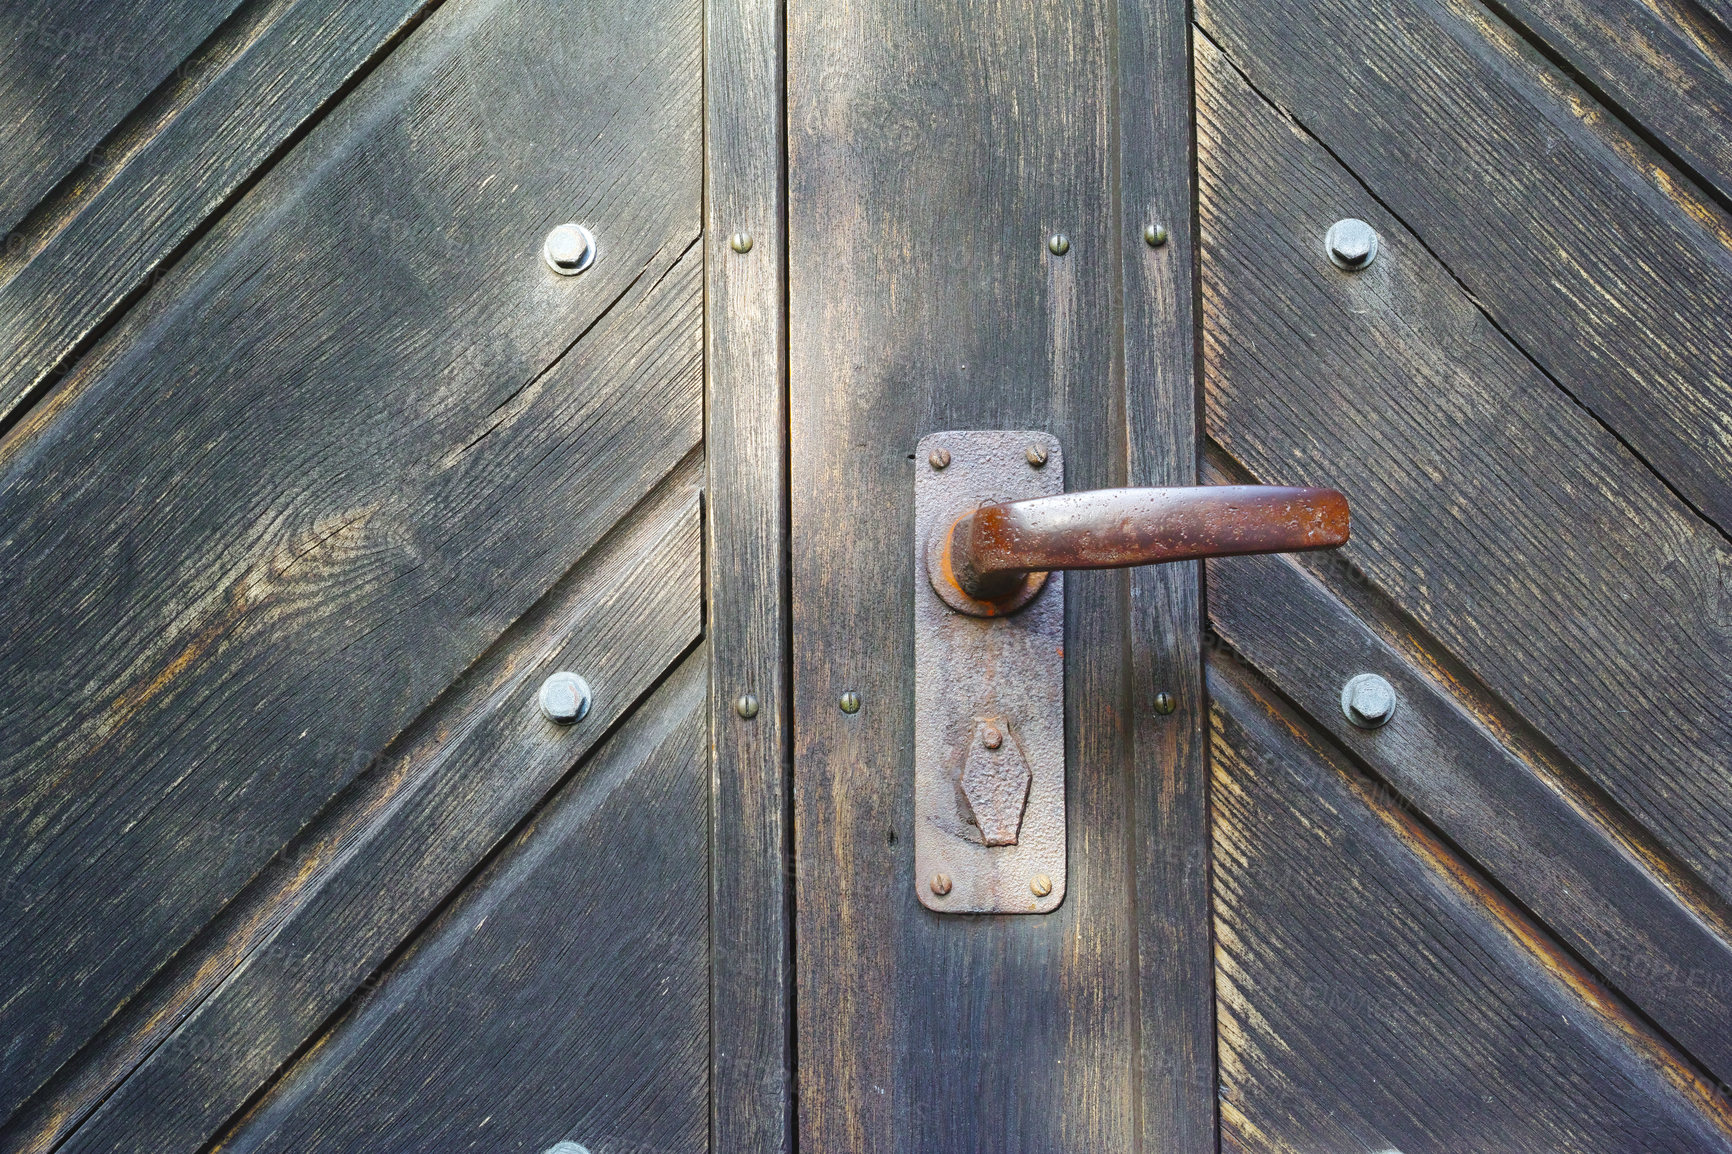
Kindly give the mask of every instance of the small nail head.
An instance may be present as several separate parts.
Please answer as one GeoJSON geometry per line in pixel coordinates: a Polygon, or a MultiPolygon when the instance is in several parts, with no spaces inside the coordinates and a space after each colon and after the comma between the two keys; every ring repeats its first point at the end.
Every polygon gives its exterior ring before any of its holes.
{"type": "Polygon", "coordinates": [[[1053,886],[1052,880],[1048,875],[1038,874],[1030,881],[1030,890],[1037,897],[1046,897],[1052,892],[1053,886]]]}
{"type": "Polygon", "coordinates": [[[1166,691],[1161,691],[1155,695],[1153,705],[1156,713],[1164,716],[1172,714],[1176,708],[1176,702],[1172,694],[1166,691]]]}
{"type": "Polygon", "coordinates": [[[982,732],[981,738],[983,746],[990,750],[995,750],[1001,747],[1003,740],[1003,735],[996,727],[988,726],[982,732]]]}
{"type": "Polygon", "coordinates": [[[592,266],[596,252],[595,236],[587,227],[575,222],[567,222],[552,229],[545,238],[543,252],[544,261],[551,270],[563,276],[574,276],[592,266]]]}
{"type": "Polygon", "coordinates": [[[1334,223],[1326,233],[1325,242],[1330,261],[1343,271],[1360,271],[1370,266],[1376,259],[1379,246],[1378,234],[1367,222],[1354,218],[1345,218],[1334,223]]]}
{"type": "Polygon", "coordinates": [[[1025,458],[1031,466],[1038,469],[1044,466],[1048,460],[1048,450],[1043,446],[1036,443],[1027,447],[1025,451],[1025,458]]]}
{"type": "Polygon", "coordinates": [[[754,244],[754,240],[750,234],[742,231],[734,233],[730,238],[730,246],[736,253],[743,254],[750,252],[754,244]]]}
{"type": "Polygon", "coordinates": [[[735,703],[736,712],[744,719],[751,719],[757,716],[760,707],[758,698],[755,694],[747,693],[738,697],[735,703]]]}
{"type": "Polygon", "coordinates": [[[856,691],[849,690],[840,695],[839,706],[842,712],[852,715],[858,712],[861,707],[861,697],[856,691]]]}
{"type": "Polygon", "coordinates": [[[559,671],[549,676],[540,687],[537,700],[541,712],[548,720],[561,725],[570,725],[582,720],[588,714],[592,701],[592,694],[589,686],[581,676],[568,671],[559,671]]]}
{"type": "Polygon", "coordinates": [[[945,896],[952,890],[952,879],[945,873],[935,873],[929,881],[929,887],[932,893],[939,897],[945,896]]]}
{"type": "Polygon", "coordinates": [[[1396,710],[1397,700],[1393,686],[1385,678],[1373,673],[1362,673],[1351,678],[1342,689],[1341,706],[1344,716],[1355,726],[1364,729],[1373,729],[1383,726],[1392,718],[1396,710]]]}
{"type": "Polygon", "coordinates": [[[1148,224],[1143,231],[1144,240],[1151,247],[1162,247],[1169,238],[1168,231],[1164,225],[1156,224],[1148,224]]]}
{"type": "Polygon", "coordinates": [[[1055,255],[1062,256],[1068,252],[1070,247],[1069,237],[1062,233],[1055,233],[1048,240],[1049,251],[1055,255]]]}
{"type": "Polygon", "coordinates": [[[929,464],[934,470],[944,470],[951,462],[951,455],[946,449],[939,447],[931,451],[928,458],[929,464]]]}

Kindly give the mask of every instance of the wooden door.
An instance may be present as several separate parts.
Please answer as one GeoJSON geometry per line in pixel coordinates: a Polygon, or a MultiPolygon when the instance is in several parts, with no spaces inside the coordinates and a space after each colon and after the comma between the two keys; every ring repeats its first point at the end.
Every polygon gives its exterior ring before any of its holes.
{"type": "Polygon", "coordinates": [[[808,1150],[1680,1151],[1732,1149],[1727,1048],[1732,1036],[1732,616],[1732,370],[1728,15],[1712,5],[1627,6],[1570,0],[1208,3],[792,6],[788,34],[790,373],[799,1135],[808,1150]],[[1042,429],[1064,446],[1067,488],[1224,482],[1332,485],[1353,503],[1354,541],[1337,552],[1067,576],[1065,642],[1069,892],[1051,915],[943,915],[916,900],[913,481],[920,438],[951,429],[1042,429]],[[1345,683],[1366,673],[1390,684],[1394,715],[1365,729],[1344,715],[1345,683]],[[1369,265],[1337,267],[1324,236],[1341,219],[1368,221],[1380,243],[1369,265]]]}
{"type": "Polygon", "coordinates": [[[692,0],[620,5],[523,0],[86,3],[7,5],[0,222],[7,235],[0,318],[6,427],[0,458],[0,880],[0,1147],[9,1150],[508,1150],[671,1151],[707,1148],[710,1128],[710,656],[703,633],[703,6],[692,0]],[[538,709],[538,689],[555,670],[580,673],[594,693],[583,721],[557,725],[538,709]],[[566,221],[592,229],[597,251],[586,272],[561,276],[543,260],[544,236],[566,221]]]}

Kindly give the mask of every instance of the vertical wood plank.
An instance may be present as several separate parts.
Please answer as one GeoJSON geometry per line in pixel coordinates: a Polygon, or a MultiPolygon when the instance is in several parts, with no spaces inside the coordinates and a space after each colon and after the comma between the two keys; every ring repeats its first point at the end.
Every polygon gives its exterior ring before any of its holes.
{"type": "MultiPolygon", "coordinates": [[[[1128,775],[1137,909],[1142,1137],[1149,1151],[1205,1151],[1217,1147],[1208,834],[1206,707],[1201,668],[1201,571],[1196,562],[1137,568],[1130,573],[1132,774],[1128,775]],[[1163,716],[1155,706],[1159,694],[1170,694],[1173,712],[1163,716]]],[[[1194,140],[1189,0],[1127,0],[1119,6],[1119,124],[1124,346],[1130,485],[1181,486],[1198,483],[1198,429],[1194,140]],[[1152,226],[1166,231],[1151,244],[1143,231],[1152,226]]]]}
{"type": "Polygon", "coordinates": [[[725,1151],[791,1150],[790,931],[786,890],[788,724],[787,655],[783,125],[783,19],[780,0],[707,0],[705,7],[706,292],[707,602],[711,659],[712,809],[711,869],[712,1035],[711,1149],[725,1151]],[[735,703],[749,693],[759,702],[755,717],[743,718],[735,703]],[[729,239],[740,232],[752,238],[748,252],[736,252],[729,239]]]}

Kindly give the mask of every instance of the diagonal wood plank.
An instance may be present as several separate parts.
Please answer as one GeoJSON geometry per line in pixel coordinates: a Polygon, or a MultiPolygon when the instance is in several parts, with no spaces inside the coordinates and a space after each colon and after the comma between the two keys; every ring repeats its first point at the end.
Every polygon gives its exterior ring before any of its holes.
{"type": "Polygon", "coordinates": [[[1214,708],[1213,756],[1223,1149],[1238,1151],[1398,1150],[1408,1152],[1521,1149],[1626,1154],[1732,1150],[1732,1110],[1708,1083],[1576,966],[1544,935],[1298,716],[1282,709],[1233,661],[1210,660],[1209,686],[1214,708]]]}
{"type": "Polygon", "coordinates": [[[699,11],[690,3],[586,13],[612,39],[608,67],[574,67],[563,4],[477,0],[443,7],[211,235],[160,298],[116,330],[72,381],[0,447],[0,569],[8,573],[1,652],[0,800],[14,817],[0,834],[0,867],[10,903],[0,927],[0,970],[19,976],[0,1001],[0,1027],[17,1040],[0,1071],[8,1111],[77,1048],[287,840],[699,442],[701,414],[701,271],[695,256],[699,202],[699,11]],[[581,279],[555,278],[538,259],[546,228],[577,215],[596,227],[604,255],[581,279]],[[525,42],[561,47],[526,56],[525,42]]]}
{"type": "MultiPolygon", "coordinates": [[[[1196,9],[1202,27],[1259,89],[1319,139],[1366,187],[1336,215],[1375,196],[1461,283],[1498,326],[1560,386],[1602,421],[1723,532],[1732,531],[1732,346],[1725,340],[1724,303],[1732,293],[1732,222],[1694,197],[1686,182],[1644,156],[1638,142],[1569,82],[1541,65],[1523,41],[1472,0],[1326,0],[1302,7],[1264,0],[1203,0],[1196,9]]],[[[1307,222],[1316,239],[1334,218],[1307,222]]]]}

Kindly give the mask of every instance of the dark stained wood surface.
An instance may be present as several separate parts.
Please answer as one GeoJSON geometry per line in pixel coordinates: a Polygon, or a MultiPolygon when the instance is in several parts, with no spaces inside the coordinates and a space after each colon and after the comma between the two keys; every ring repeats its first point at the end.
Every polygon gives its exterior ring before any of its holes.
{"type": "Polygon", "coordinates": [[[1617,111],[1630,118],[1719,197],[1723,208],[1732,200],[1732,136],[1725,128],[1732,120],[1732,32],[1691,0],[1666,0],[1653,4],[1620,3],[1615,0],[1493,0],[1492,7],[1563,62],[1571,73],[1585,81],[1617,111]]]}
{"type": "MultiPolygon", "coordinates": [[[[351,996],[378,985],[376,970],[571,769],[696,640],[700,623],[698,483],[701,463],[688,459],[467,673],[461,682],[377,759],[371,771],[272,864],[122,1018],[115,1049],[127,1044],[149,1056],[117,1089],[92,1076],[38,1112],[64,1129],[98,1096],[101,1107],[61,1150],[198,1150],[351,996]],[[582,670],[597,695],[591,716],[570,730],[552,727],[533,701],[543,678],[554,669],[582,670]]],[[[46,1148],[56,1135],[14,1127],[7,1140],[24,1149],[46,1148]]]]}
{"type": "MultiPolygon", "coordinates": [[[[89,149],[76,172],[17,222],[0,253],[0,428],[5,426],[70,367],[71,360],[127,300],[154,283],[189,237],[225,206],[284,145],[321,113],[429,7],[429,1],[266,0],[245,5],[175,68],[172,78],[136,108],[110,102],[135,95],[129,87],[82,75],[78,110],[54,122],[49,137],[66,148],[83,139],[72,131],[76,119],[95,111],[126,116],[89,149]]],[[[175,42],[230,5],[135,3],[53,5],[56,21],[86,21],[67,25],[102,47],[72,54],[82,70],[156,50],[133,36],[127,24],[168,17],[179,21],[175,42]]]]}
{"type": "MultiPolygon", "coordinates": [[[[1209,1151],[1216,1143],[1213,969],[1209,912],[1206,705],[1201,676],[1201,573],[1194,563],[1141,567],[1128,573],[1131,682],[1126,711],[1130,726],[1129,831],[1136,898],[1141,1125],[1140,1142],[1150,1151],[1209,1151]],[[1164,716],[1153,707],[1158,693],[1170,694],[1174,711],[1164,716]]],[[[1200,423],[1195,265],[1197,259],[1189,6],[1170,0],[1119,4],[1116,15],[1119,50],[1118,108],[1123,346],[1129,484],[1136,486],[1196,485],[1200,423]],[[1139,239],[1150,225],[1165,229],[1168,239],[1155,247],[1139,239]]]]}
{"type": "Polygon", "coordinates": [[[0,568],[8,573],[0,648],[0,798],[11,817],[0,831],[7,910],[0,927],[0,969],[10,976],[0,1026],[12,1040],[0,1078],[9,1112],[80,1047],[340,790],[695,447],[700,437],[699,16],[689,3],[591,13],[612,54],[578,68],[562,5],[452,3],[426,23],[243,201],[0,449],[0,568]],[[539,261],[545,230],[574,216],[596,227],[603,255],[581,279],[554,278],[539,261]]]}
{"type": "Polygon", "coordinates": [[[1732,639],[1717,607],[1728,543],[1515,349],[1420,243],[1378,206],[1320,145],[1291,130],[1214,48],[1199,41],[1200,152],[1204,218],[1209,433],[1255,479],[1337,486],[1354,502],[1354,540],[1340,555],[1534,728],[1680,863],[1725,897],[1732,893],[1732,768],[1724,754],[1732,745],[1732,639]],[[1376,265],[1355,277],[1336,271],[1321,252],[1321,233],[1339,216],[1360,216],[1378,227],[1383,242],[1376,265]]]}
{"type": "MultiPolygon", "coordinates": [[[[1725,302],[1732,294],[1732,224],[1662,164],[1644,157],[1638,141],[1565,79],[1542,66],[1521,39],[1470,0],[1326,0],[1302,6],[1259,0],[1201,0],[1196,16],[1204,30],[1266,96],[1324,142],[1364,185],[1357,215],[1381,226],[1386,208],[1556,384],[1612,430],[1722,531],[1732,531],[1732,347],[1725,338],[1725,302]]],[[[1308,222],[1306,241],[1321,235],[1331,218],[1308,222]]]]}
{"type": "Polygon", "coordinates": [[[701,651],[686,661],[439,918],[415,942],[224,1141],[221,1150],[315,1152],[480,1150],[535,1154],[567,1138],[598,1154],[621,1151],[694,1152],[708,1149],[707,783],[706,657],[701,651]]]}
{"type": "Polygon", "coordinates": [[[8,6],[0,49],[0,216],[0,235],[5,235],[58,182],[85,162],[112,128],[158,85],[174,81],[191,52],[240,5],[241,0],[172,0],[144,5],[120,0],[26,0],[8,6]]]}
{"type": "Polygon", "coordinates": [[[1637,1152],[1732,1150],[1732,1113],[1719,1095],[1502,897],[1305,720],[1276,704],[1236,662],[1212,659],[1209,686],[1215,709],[1213,791],[1223,1149],[1237,1151],[1399,1150],[1404,1154],[1505,1150],[1637,1152]]]}
{"type": "Polygon", "coordinates": [[[1016,6],[1006,11],[942,4],[856,12],[805,6],[789,13],[790,382],[795,690],[796,898],[801,1148],[815,1150],[1130,1150],[1143,1138],[1212,1145],[1205,926],[1196,921],[1204,901],[1194,642],[1194,570],[1143,579],[1134,649],[1127,577],[1113,572],[1067,576],[1068,887],[1064,904],[1051,916],[958,917],[923,910],[912,878],[912,481],[918,437],[942,429],[1045,429],[1061,440],[1072,490],[1189,475],[1195,464],[1188,319],[1190,238],[1182,25],[1171,8],[1016,6]],[[1150,213],[1169,217],[1170,247],[1150,251],[1140,232],[1150,213]],[[1187,703],[1169,719],[1152,717],[1152,695],[1165,689],[1187,703]],[[1168,753],[1191,764],[1174,771],[1141,764],[1168,753]],[[857,715],[837,708],[845,691],[860,693],[857,715]],[[1050,254],[1048,236],[1067,234],[1068,254],[1050,254]],[[1135,417],[1126,410],[1127,376],[1139,391],[1135,417]],[[1138,123],[1114,119],[1122,100],[1138,123]]]}
{"type": "Polygon", "coordinates": [[[789,791],[791,705],[788,674],[787,419],[782,6],[774,0],[713,0],[705,6],[706,287],[707,617],[712,670],[711,743],[714,758],[711,859],[712,929],[712,1149],[769,1152],[792,1150],[794,1125],[789,791]],[[746,693],[759,700],[758,715],[744,719],[735,704],[746,693]],[[734,252],[730,238],[743,232],[753,240],[748,253],[734,252]]]}

